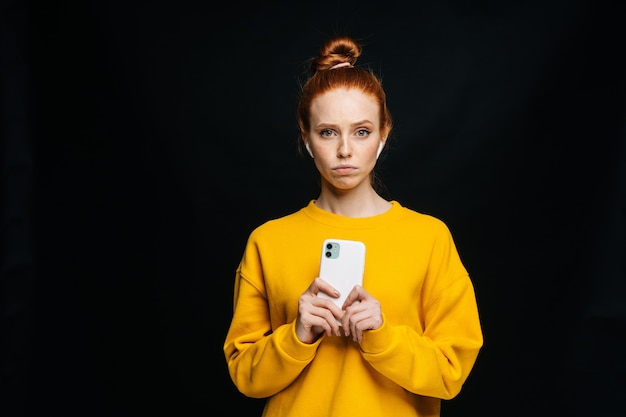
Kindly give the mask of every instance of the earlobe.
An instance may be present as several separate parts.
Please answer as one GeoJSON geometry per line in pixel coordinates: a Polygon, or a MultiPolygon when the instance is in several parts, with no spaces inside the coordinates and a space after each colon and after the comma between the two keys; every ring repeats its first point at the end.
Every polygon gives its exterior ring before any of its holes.
{"type": "Polygon", "coordinates": [[[309,144],[307,141],[305,144],[305,146],[308,152],[311,157],[311,158],[315,158],[314,157],[309,144]]]}
{"type": "Polygon", "coordinates": [[[383,149],[384,145],[383,141],[382,140],[379,144],[378,151],[377,149],[376,159],[378,159],[383,149]]]}

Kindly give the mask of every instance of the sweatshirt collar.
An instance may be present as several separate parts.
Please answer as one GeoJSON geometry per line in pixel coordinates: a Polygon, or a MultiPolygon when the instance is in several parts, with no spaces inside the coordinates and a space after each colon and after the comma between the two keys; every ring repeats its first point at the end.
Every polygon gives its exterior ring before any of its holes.
{"type": "Polygon", "coordinates": [[[320,208],[315,205],[315,200],[313,199],[305,207],[300,210],[315,221],[328,226],[349,229],[364,229],[375,228],[388,223],[390,219],[398,214],[402,207],[398,202],[394,200],[390,201],[391,205],[390,209],[383,213],[375,216],[360,218],[347,217],[326,211],[320,208]]]}

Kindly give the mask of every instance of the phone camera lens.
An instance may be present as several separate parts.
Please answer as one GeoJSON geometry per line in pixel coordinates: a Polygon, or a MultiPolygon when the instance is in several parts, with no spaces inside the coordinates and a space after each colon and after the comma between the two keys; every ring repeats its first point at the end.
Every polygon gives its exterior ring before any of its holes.
{"type": "Polygon", "coordinates": [[[332,255],[333,254],[329,251],[328,250],[325,254],[327,258],[328,257],[330,258],[332,255]]]}
{"type": "Polygon", "coordinates": [[[332,249],[332,245],[331,243],[327,243],[326,247],[328,250],[332,249]]]}

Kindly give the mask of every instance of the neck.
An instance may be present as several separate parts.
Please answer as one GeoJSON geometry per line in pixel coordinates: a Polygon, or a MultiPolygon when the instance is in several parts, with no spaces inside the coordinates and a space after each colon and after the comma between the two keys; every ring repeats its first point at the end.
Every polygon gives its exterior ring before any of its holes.
{"type": "Polygon", "coordinates": [[[391,203],[384,199],[372,189],[366,193],[346,193],[323,191],[315,202],[316,206],[326,211],[347,217],[357,218],[370,217],[382,214],[391,208],[391,203]]]}

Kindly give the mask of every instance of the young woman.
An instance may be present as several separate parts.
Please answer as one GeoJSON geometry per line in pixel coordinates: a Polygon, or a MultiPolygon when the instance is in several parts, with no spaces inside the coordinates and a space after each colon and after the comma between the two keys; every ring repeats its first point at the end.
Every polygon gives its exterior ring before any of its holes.
{"type": "Polygon", "coordinates": [[[312,74],[302,88],[297,114],[302,141],[321,176],[320,196],[295,213],[266,222],[251,233],[235,277],[233,318],[223,347],[232,381],[245,396],[267,399],[263,415],[275,417],[392,416],[439,416],[441,399],[451,399],[459,393],[474,364],[483,341],[474,291],[468,274],[461,261],[448,228],[442,221],[402,206],[398,201],[386,201],[376,191],[373,171],[393,125],[380,80],[369,70],[354,66],[362,48],[351,38],[339,37],[327,41],[311,64],[312,74]],[[338,298],[335,288],[318,276],[323,241],[328,238],[361,241],[367,249],[362,285],[353,286],[341,308],[321,293],[338,298]]]}

